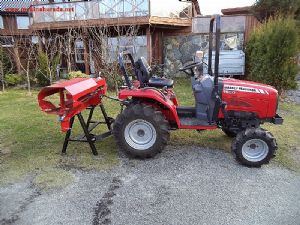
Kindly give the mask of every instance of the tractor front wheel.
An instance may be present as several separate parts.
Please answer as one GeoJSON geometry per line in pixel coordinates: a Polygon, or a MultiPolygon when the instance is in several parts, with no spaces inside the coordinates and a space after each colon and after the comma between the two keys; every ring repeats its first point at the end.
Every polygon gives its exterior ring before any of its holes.
{"type": "Polygon", "coordinates": [[[222,128],[222,131],[229,137],[236,137],[237,135],[241,130],[232,130],[228,128],[222,128]]]}
{"type": "Polygon", "coordinates": [[[116,119],[114,123],[113,129],[113,133],[116,141],[120,149],[126,153],[134,157],[143,158],[149,158],[154,156],[158,153],[162,151],[169,139],[170,134],[168,128],[168,123],[162,113],[162,112],[156,110],[152,107],[148,105],[142,104],[135,104],[127,107],[116,119]]]}
{"type": "Polygon", "coordinates": [[[275,156],[275,152],[277,149],[277,144],[275,139],[271,133],[261,128],[249,128],[243,131],[242,131],[237,134],[236,138],[233,139],[232,146],[232,150],[236,157],[237,161],[244,165],[251,167],[259,167],[264,164],[266,164],[275,156]]]}

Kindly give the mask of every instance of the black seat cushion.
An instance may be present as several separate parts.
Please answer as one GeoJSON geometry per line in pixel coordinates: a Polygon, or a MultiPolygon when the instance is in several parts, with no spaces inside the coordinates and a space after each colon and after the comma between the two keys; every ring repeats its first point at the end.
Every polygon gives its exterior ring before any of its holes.
{"type": "Polygon", "coordinates": [[[152,77],[149,79],[148,86],[151,87],[162,88],[166,86],[168,88],[172,88],[173,86],[174,81],[171,79],[162,78],[156,77],[152,77]]]}

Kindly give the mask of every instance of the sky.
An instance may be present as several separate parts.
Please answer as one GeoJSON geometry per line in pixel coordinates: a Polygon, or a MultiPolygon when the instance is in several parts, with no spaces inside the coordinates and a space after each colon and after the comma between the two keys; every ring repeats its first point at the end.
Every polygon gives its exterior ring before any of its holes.
{"type": "Polygon", "coordinates": [[[226,8],[233,8],[237,7],[250,6],[254,4],[255,2],[255,0],[198,0],[199,6],[200,4],[201,13],[204,15],[221,14],[221,9],[226,8]]]}

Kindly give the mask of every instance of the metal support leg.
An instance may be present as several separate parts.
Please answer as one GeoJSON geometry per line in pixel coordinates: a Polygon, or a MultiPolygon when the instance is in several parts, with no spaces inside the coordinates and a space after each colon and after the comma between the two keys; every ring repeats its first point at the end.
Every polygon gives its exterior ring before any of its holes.
{"type": "Polygon", "coordinates": [[[100,107],[101,111],[103,115],[105,121],[109,130],[111,130],[111,119],[108,117],[103,104],[101,102],[100,107]]]}
{"type": "Polygon", "coordinates": [[[75,117],[72,117],[70,120],[70,128],[67,132],[65,136],[64,144],[63,145],[62,154],[65,154],[66,152],[67,147],[69,142],[69,140],[71,133],[75,117]]]}
{"type": "Polygon", "coordinates": [[[95,107],[92,107],[90,110],[90,111],[87,121],[87,127],[89,128],[90,123],[92,119],[93,114],[95,107]]]}
{"type": "Polygon", "coordinates": [[[91,149],[93,154],[96,155],[98,155],[98,153],[95,146],[90,134],[88,130],[88,128],[81,113],[80,113],[78,114],[77,115],[77,116],[83,129],[84,133],[88,143],[89,143],[91,149]]]}

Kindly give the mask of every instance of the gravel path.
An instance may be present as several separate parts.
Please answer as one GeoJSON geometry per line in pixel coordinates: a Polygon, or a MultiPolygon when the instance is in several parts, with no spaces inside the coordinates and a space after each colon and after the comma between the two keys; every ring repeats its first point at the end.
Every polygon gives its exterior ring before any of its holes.
{"type": "Polygon", "coordinates": [[[96,172],[92,171],[86,172],[78,170],[72,170],[77,179],[74,183],[62,189],[47,191],[38,191],[31,184],[29,176],[25,181],[9,186],[0,188],[0,224],[26,224],[30,225],[41,224],[53,225],[64,224],[92,224],[96,225],[105,224],[135,225],[150,224],[180,224],[234,225],[238,224],[245,225],[265,225],[300,225],[300,174],[279,167],[273,163],[258,169],[248,168],[238,165],[231,155],[222,151],[205,149],[193,146],[185,147],[179,147],[169,146],[165,151],[154,159],[143,161],[122,158],[122,164],[110,171],[96,172]]]}
{"type": "Polygon", "coordinates": [[[295,79],[297,79],[298,89],[294,90],[290,90],[286,92],[286,96],[285,101],[288,102],[292,102],[298,104],[300,104],[300,75],[295,79]]]}

